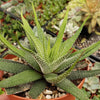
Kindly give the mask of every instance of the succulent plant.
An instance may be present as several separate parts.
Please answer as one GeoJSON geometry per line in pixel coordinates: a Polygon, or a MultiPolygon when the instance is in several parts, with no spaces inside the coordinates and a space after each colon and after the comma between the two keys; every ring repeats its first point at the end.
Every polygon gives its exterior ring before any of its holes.
{"type": "Polygon", "coordinates": [[[88,32],[90,33],[94,32],[99,35],[100,35],[100,30],[97,29],[100,28],[100,0],[86,0],[86,2],[82,8],[81,10],[83,14],[82,16],[82,20],[84,20],[88,15],[89,17],[89,18],[86,24],[86,25],[88,28],[88,32]]]}
{"type": "Polygon", "coordinates": [[[31,3],[32,1],[34,5],[37,13],[37,15],[40,21],[40,24],[43,25],[45,24],[47,20],[50,20],[53,16],[54,15],[56,14],[63,9],[66,4],[67,6],[67,3],[65,3],[69,0],[58,0],[60,1],[56,0],[49,0],[51,1],[43,0],[37,0],[39,1],[35,0],[24,0],[24,2],[22,3],[17,4],[18,0],[16,1],[17,0],[13,0],[9,3],[13,6],[11,8],[10,6],[7,10],[11,12],[18,17],[20,17],[20,12],[21,14],[20,10],[23,10],[23,14],[26,14],[27,12],[31,15],[26,17],[28,18],[27,19],[30,23],[30,19],[32,22],[34,19],[34,15],[31,8],[31,3]],[[55,10],[54,8],[55,6],[55,10]],[[15,5],[16,4],[18,5],[15,5]]]}
{"type": "MultiPolygon", "coordinates": [[[[6,47],[0,40],[0,53],[4,51],[6,48],[6,47]]],[[[0,34],[4,37],[5,34],[4,33],[0,34]]],[[[6,39],[9,37],[5,36],[6,39]]]]}
{"type": "Polygon", "coordinates": [[[26,48],[24,47],[18,42],[21,48],[22,49],[19,49],[12,45],[1,35],[0,34],[0,39],[12,52],[12,54],[14,54],[23,59],[28,63],[26,64],[24,64],[8,60],[0,58],[0,70],[3,70],[14,74],[15,75],[1,81],[0,82],[0,87],[6,89],[7,94],[14,94],[19,92],[23,90],[24,91],[28,89],[29,90],[29,94],[31,98],[35,98],[44,90],[48,83],[51,84],[53,84],[58,87],[62,89],[68,93],[70,93],[75,96],[81,100],[88,100],[88,98],[86,94],[75,86],[71,81],[72,80],[81,79],[85,77],[89,77],[95,75],[100,74],[100,70],[87,71],[83,70],[75,71],[75,66],[78,62],[78,61],[82,60],[91,54],[100,47],[100,41],[94,44],[89,47],[85,48],[81,50],[75,51],[77,52],[72,53],[73,49],[71,51],[70,49],[81,31],[86,21],[86,19],[84,22],[77,32],[70,38],[66,41],[62,42],[63,35],[66,25],[66,21],[68,17],[68,11],[70,10],[67,10],[64,20],[62,24],[58,35],[52,47],[51,46],[51,42],[49,38],[45,38],[44,32],[43,32],[42,28],[41,28],[37,18],[34,6],[32,4],[35,18],[36,26],[37,24],[37,29],[38,37],[35,36],[34,32],[29,25],[26,19],[25,19],[22,14],[21,16],[23,24],[21,24],[25,31],[28,39],[29,40],[30,48],[26,48]],[[35,91],[35,92],[32,91],[36,90],[35,91]]]}
{"type": "MultiPolygon", "coordinates": [[[[73,9],[70,9],[68,16],[68,23],[66,25],[65,32],[64,32],[65,34],[64,38],[66,36],[68,38],[72,36],[73,34],[74,36],[74,34],[78,29],[80,26],[81,16],[80,11],[80,7],[77,7],[73,9]]],[[[67,7],[66,10],[62,10],[64,11],[57,15],[56,16],[51,22],[50,21],[47,27],[47,29],[48,29],[53,32],[56,33],[58,32],[63,21],[64,17],[66,13],[67,7]]]]}
{"type": "MultiPolygon", "coordinates": [[[[64,32],[67,36],[67,38],[68,38],[72,37],[79,28],[79,27],[74,25],[72,22],[68,22],[67,24],[64,32]]],[[[60,30],[60,28],[59,28],[60,26],[61,28],[61,25],[63,21],[62,19],[59,24],[59,25],[59,27],[56,27],[58,26],[53,25],[53,29],[54,28],[58,30],[60,30]]]]}
{"type": "MultiPolygon", "coordinates": [[[[92,99],[89,100],[100,100],[100,94],[99,96],[98,92],[94,95],[95,96],[91,95],[91,92],[86,90],[87,89],[83,88],[82,89],[85,94],[87,94],[88,97],[92,99]],[[93,97],[92,98],[92,96],[93,96],[93,97]]],[[[80,100],[76,98],[75,100],[80,100]]]]}
{"type": "Polygon", "coordinates": [[[90,91],[92,92],[90,93],[96,93],[96,90],[99,89],[100,89],[99,77],[94,76],[94,77],[85,78],[85,83],[84,81],[83,87],[89,90],[90,91]]]}
{"type": "MultiPolygon", "coordinates": [[[[100,73],[98,76],[90,77],[85,79],[85,81],[83,87],[88,89],[88,90],[92,92],[90,93],[95,93],[97,89],[100,89],[100,86],[99,77],[97,77],[100,76],[100,73]]],[[[93,65],[95,66],[90,69],[93,70],[99,70],[100,68],[99,69],[100,63],[98,62],[97,62],[93,65]]]]}
{"type": "Polygon", "coordinates": [[[10,17],[11,16],[7,14],[7,15],[3,13],[5,12],[0,13],[4,16],[5,16],[4,21],[2,23],[0,27],[0,31],[2,35],[3,33],[3,35],[9,37],[6,39],[10,40],[9,39],[13,42],[17,41],[16,40],[15,32],[16,33],[17,31],[18,37],[19,38],[23,36],[24,36],[23,32],[24,34],[22,27],[21,29],[20,25],[17,20],[14,19],[10,17]]]}

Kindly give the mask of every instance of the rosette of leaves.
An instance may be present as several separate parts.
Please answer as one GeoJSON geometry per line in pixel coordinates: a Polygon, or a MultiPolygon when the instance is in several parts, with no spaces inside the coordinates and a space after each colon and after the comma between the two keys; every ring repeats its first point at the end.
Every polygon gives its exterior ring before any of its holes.
{"type": "Polygon", "coordinates": [[[96,93],[96,90],[99,89],[100,89],[99,77],[95,76],[93,77],[86,78],[84,83],[83,87],[89,90],[90,91],[92,92],[90,93],[96,93]]]}
{"type": "Polygon", "coordinates": [[[82,16],[82,20],[84,20],[88,15],[89,17],[89,18],[87,22],[86,21],[86,25],[88,28],[88,33],[90,33],[94,32],[98,35],[100,35],[100,0],[86,0],[86,2],[82,8],[81,10],[83,14],[82,16]]]}
{"type": "MultiPolygon", "coordinates": [[[[96,93],[97,89],[98,89],[99,91],[100,87],[99,77],[97,77],[100,76],[100,73],[98,76],[90,77],[85,79],[85,81],[83,87],[89,90],[90,91],[92,92],[90,93],[96,93]]],[[[100,67],[100,63],[98,62],[97,62],[93,65],[95,66],[90,69],[93,70],[99,70],[100,69],[99,65],[100,67]]]]}
{"type": "Polygon", "coordinates": [[[35,20],[37,27],[37,29],[38,37],[35,36],[34,31],[33,31],[28,23],[25,18],[21,15],[23,24],[21,24],[25,31],[28,39],[29,40],[30,48],[26,48],[24,47],[18,42],[21,48],[22,49],[19,49],[9,43],[5,38],[0,35],[0,39],[12,52],[12,54],[14,54],[23,59],[28,63],[26,64],[24,64],[8,60],[2,59],[0,59],[0,70],[3,70],[14,74],[14,76],[12,76],[4,80],[0,81],[0,87],[6,89],[7,94],[14,94],[22,91],[23,90],[24,91],[28,89],[29,91],[29,96],[32,98],[37,98],[38,95],[44,90],[48,83],[51,84],[53,84],[58,87],[64,90],[68,93],[70,93],[76,97],[81,100],[88,100],[88,98],[86,94],[75,86],[71,81],[71,80],[82,79],[82,78],[92,76],[100,73],[100,70],[86,71],[85,70],[81,71],[76,71],[74,70],[75,66],[78,62],[79,61],[85,58],[91,54],[99,48],[100,48],[100,41],[99,41],[96,43],[87,48],[85,48],[81,50],[75,51],[77,52],[72,53],[73,50],[70,50],[70,49],[81,31],[86,21],[86,19],[84,22],[77,32],[70,38],[66,41],[62,42],[62,41],[64,30],[66,26],[66,21],[68,17],[68,11],[67,9],[66,15],[63,22],[58,35],[54,44],[51,47],[51,42],[49,38],[45,38],[44,33],[38,21],[35,10],[34,6],[33,5],[34,17],[35,15],[35,20]],[[34,91],[35,89],[35,93],[34,91]]]}

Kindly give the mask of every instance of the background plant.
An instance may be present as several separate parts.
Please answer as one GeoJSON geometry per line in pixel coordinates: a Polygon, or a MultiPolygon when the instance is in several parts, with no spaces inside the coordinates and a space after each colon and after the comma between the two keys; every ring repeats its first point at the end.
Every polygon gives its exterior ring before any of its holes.
{"type": "Polygon", "coordinates": [[[21,29],[20,25],[17,20],[14,20],[14,19],[10,17],[11,16],[7,14],[6,16],[3,12],[0,12],[4,15],[2,16],[5,16],[4,20],[1,24],[0,31],[3,35],[4,33],[4,36],[7,36],[9,41],[10,39],[13,43],[14,41],[15,43],[16,39],[15,33],[17,32],[18,36],[18,38],[20,38],[25,35],[22,33],[24,33],[22,27],[21,29]]]}
{"type": "Polygon", "coordinates": [[[88,28],[88,32],[90,33],[94,32],[99,35],[100,33],[100,29],[99,31],[100,25],[100,0],[86,0],[86,2],[83,6],[81,10],[83,14],[82,17],[83,21],[88,15],[89,17],[89,18],[86,24],[86,25],[88,28]]]}
{"type": "MultiPolygon", "coordinates": [[[[66,25],[65,32],[64,32],[67,38],[68,38],[75,34],[75,33],[78,29],[80,26],[81,16],[80,12],[80,8],[78,7],[70,9],[68,16],[68,23],[66,25]]],[[[46,25],[46,28],[56,34],[56,32],[57,34],[59,30],[63,20],[66,13],[67,7],[67,5],[65,10],[64,10],[60,13],[56,15],[56,17],[52,19],[53,20],[49,22],[48,25],[47,27],[46,25]]]]}
{"type": "Polygon", "coordinates": [[[3,6],[0,6],[5,9],[6,7],[7,11],[11,12],[18,17],[20,17],[20,9],[23,10],[23,13],[25,17],[26,17],[29,22],[34,20],[34,16],[31,6],[32,1],[34,5],[37,13],[37,15],[41,25],[44,25],[48,19],[49,21],[50,19],[51,18],[65,7],[66,4],[67,6],[67,3],[65,3],[69,0],[37,0],[39,1],[35,0],[24,0],[24,2],[22,3],[18,3],[18,0],[16,1],[17,0],[12,0],[11,2],[3,6]]]}
{"type": "MultiPolygon", "coordinates": [[[[91,92],[86,90],[87,89],[83,88],[81,89],[83,90],[86,95],[87,93],[87,95],[90,99],[91,100],[99,100],[100,98],[100,93],[98,91],[97,94],[92,97],[91,94],[91,92]]],[[[76,99],[74,100],[78,100],[80,99],[76,99]]]]}

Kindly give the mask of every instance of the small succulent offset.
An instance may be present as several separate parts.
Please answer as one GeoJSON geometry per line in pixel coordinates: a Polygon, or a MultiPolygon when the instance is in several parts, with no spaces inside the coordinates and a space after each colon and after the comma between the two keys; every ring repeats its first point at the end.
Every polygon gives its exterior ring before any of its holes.
{"type": "MultiPolygon", "coordinates": [[[[66,26],[64,33],[67,35],[67,39],[68,38],[72,37],[79,28],[79,27],[74,25],[73,23],[69,22],[66,26]]],[[[61,20],[59,24],[59,25],[59,27],[56,26],[54,24],[53,27],[54,28],[58,30],[60,30],[60,27],[59,29],[60,26],[61,27],[63,20],[61,20]]]]}
{"type": "MultiPolygon", "coordinates": [[[[100,89],[100,84],[98,75],[99,77],[100,75],[99,73],[97,76],[90,77],[86,78],[84,83],[83,87],[86,88],[93,93],[96,93],[96,90],[99,89],[100,89]]],[[[91,70],[99,70],[100,69],[99,65],[100,67],[100,63],[98,62],[96,62],[94,66],[94,67],[91,68],[91,70]]]]}
{"type": "Polygon", "coordinates": [[[90,93],[96,93],[96,90],[99,89],[100,89],[100,86],[99,77],[96,76],[87,78],[86,77],[83,87],[89,90],[90,91],[92,92],[90,93]]]}
{"type": "Polygon", "coordinates": [[[87,27],[88,25],[88,32],[90,33],[94,32],[98,35],[100,35],[100,29],[99,31],[100,27],[100,0],[86,0],[86,2],[82,8],[81,10],[83,14],[82,16],[82,20],[84,20],[88,15],[89,17],[89,18],[86,24],[87,27]]]}
{"type": "Polygon", "coordinates": [[[15,94],[23,90],[24,91],[28,89],[29,91],[29,97],[33,98],[37,98],[40,93],[44,90],[48,83],[50,84],[50,83],[64,90],[68,93],[70,93],[80,100],[88,100],[88,98],[86,94],[84,94],[84,92],[76,87],[71,81],[74,80],[81,79],[85,77],[89,77],[95,75],[100,74],[100,70],[87,71],[83,70],[84,71],[79,70],[77,71],[73,70],[78,62],[78,61],[82,60],[91,54],[99,48],[100,48],[100,41],[99,41],[96,43],[87,48],[85,48],[81,50],[75,51],[77,52],[72,53],[73,49],[71,51],[70,49],[73,45],[73,44],[79,35],[87,19],[84,22],[77,32],[70,38],[66,41],[62,42],[63,35],[66,25],[66,21],[68,17],[68,11],[70,10],[67,10],[65,17],[60,29],[59,33],[53,46],[51,46],[51,42],[49,38],[45,37],[44,33],[38,21],[35,10],[34,6],[32,4],[35,18],[36,26],[37,24],[37,29],[38,37],[36,37],[34,33],[35,31],[32,30],[25,18],[21,14],[23,24],[21,24],[25,31],[28,39],[29,40],[30,48],[26,48],[24,47],[18,42],[21,48],[22,49],[19,49],[9,43],[4,37],[0,35],[0,39],[12,52],[12,54],[14,54],[23,59],[28,63],[26,64],[27,63],[24,64],[8,60],[2,59],[1,57],[0,62],[0,70],[3,70],[14,74],[14,75],[8,78],[1,81],[0,82],[0,87],[6,89],[6,93],[9,94],[15,94]],[[35,89],[35,93],[34,91],[35,89]]]}
{"type": "MultiPolygon", "coordinates": [[[[94,95],[91,95],[91,92],[86,90],[87,89],[83,88],[81,89],[83,90],[85,94],[87,94],[88,97],[92,99],[89,100],[100,100],[99,90],[96,94],[97,95],[92,96],[94,95]]],[[[80,100],[76,98],[75,100],[80,100]]]]}

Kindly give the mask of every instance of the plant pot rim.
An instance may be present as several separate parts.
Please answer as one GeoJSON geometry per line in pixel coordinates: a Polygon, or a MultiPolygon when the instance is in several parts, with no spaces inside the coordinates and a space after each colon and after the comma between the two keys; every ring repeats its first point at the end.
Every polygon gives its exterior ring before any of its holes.
{"type": "MultiPolygon", "coordinates": [[[[58,98],[48,99],[31,99],[18,96],[14,95],[8,95],[9,98],[13,98],[12,97],[17,99],[12,99],[14,100],[67,100],[67,97],[71,97],[70,96],[74,98],[74,96],[68,93],[67,94],[58,98]]],[[[77,87],[80,89],[81,89],[85,80],[84,78],[77,87]]]]}
{"type": "MultiPolygon", "coordinates": [[[[74,96],[69,93],[68,93],[65,95],[57,98],[49,99],[32,99],[18,96],[14,95],[5,95],[7,94],[0,95],[1,96],[6,96],[7,99],[3,99],[6,100],[69,100],[69,99],[68,99],[66,98],[70,98],[71,95],[72,98],[76,98],[74,96]]],[[[15,55],[9,54],[5,56],[4,59],[11,59],[17,57],[15,55]]],[[[82,79],[82,80],[78,86],[76,86],[80,89],[81,89],[84,83],[85,79],[86,78],[82,79]]],[[[87,66],[87,70],[89,70],[89,66],[87,66]]],[[[71,99],[70,100],[73,100],[75,99],[71,99]]],[[[85,60],[87,61],[86,58],[85,60]]]]}
{"type": "MultiPolygon", "coordinates": [[[[72,95],[68,93],[67,94],[58,98],[48,99],[31,99],[18,96],[14,95],[8,95],[4,94],[0,95],[0,98],[4,98],[1,100],[70,100],[66,98],[73,98],[71,100],[75,99],[76,98],[72,95]]],[[[81,89],[83,84],[85,80],[84,78],[79,85],[77,87],[81,89]]]]}

